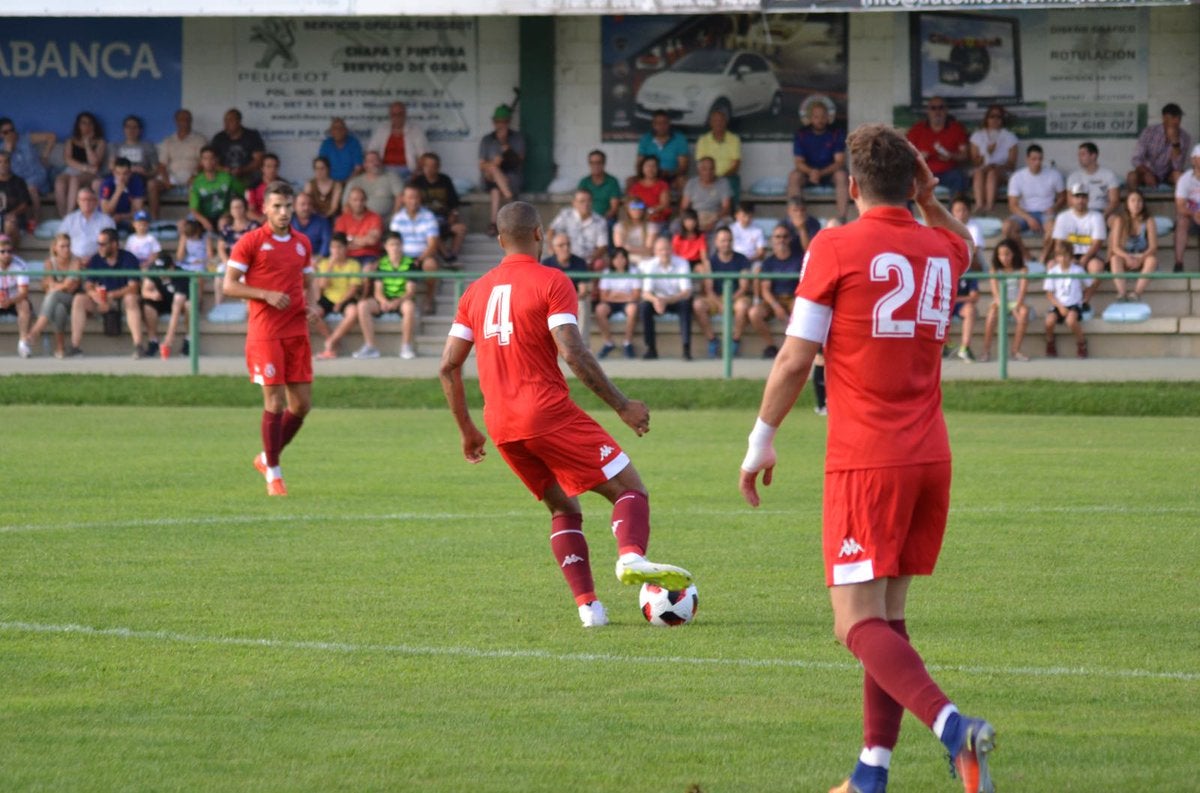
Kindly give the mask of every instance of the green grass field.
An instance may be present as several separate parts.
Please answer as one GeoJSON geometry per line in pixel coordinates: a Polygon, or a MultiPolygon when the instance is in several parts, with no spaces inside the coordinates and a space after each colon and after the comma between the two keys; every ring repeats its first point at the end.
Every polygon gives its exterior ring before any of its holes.
{"type": "MultiPolygon", "coordinates": [[[[648,627],[637,611],[636,590],[615,583],[606,503],[583,497],[598,587],[614,625],[584,632],[547,544],[548,520],[493,451],[481,467],[461,462],[454,427],[445,411],[319,409],[283,458],[291,497],[268,500],[252,467],[259,413],[252,407],[5,407],[0,514],[0,791],[684,791],[693,783],[705,792],[824,791],[847,774],[859,750],[860,671],[834,638],[818,552],[823,421],[799,409],[780,432],[781,464],[759,512],[742,505],[734,483],[753,409],[656,411],[651,434],[639,440],[605,415],[651,489],[654,520],[651,556],[695,571],[701,607],[695,623],[673,631],[648,627]]],[[[1195,790],[1196,715],[1200,712],[1200,635],[1197,631],[1198,419],[954,414],[949,416],[957,466],[950,527],[938,574],[915,585],[908,620],[915,644],[963,710],[991,718],[1001,734],[994,769],[1001,792],[1195,790]]],[[[895,793],[958,790],[935,739],[908,717],[891,773],[895,793]]]]}

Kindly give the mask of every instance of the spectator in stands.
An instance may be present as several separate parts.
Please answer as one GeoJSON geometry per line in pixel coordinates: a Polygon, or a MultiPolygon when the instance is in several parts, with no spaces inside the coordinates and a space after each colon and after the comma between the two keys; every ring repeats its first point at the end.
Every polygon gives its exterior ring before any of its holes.
{"type": "Polygon", "coordinates": [[[791,235],[791,246],[793,254],[803,258],[813,238],[821,229],[821,222],[815,217],[808,214],[804,200],[802,196],[794,196],[788,199],[785,218],[781,223],[787,228],[791,235]]]}
{"type": "MultiPolygon", "coordinates": [[[[693,311],[697,322],[707,342],[707,353],[710,358],[718,357],[720,350],[718,337],[713,325],[712,317],[723,312],[723,298],[724,280],[703,279],[693,301],[693,311]]],[[[706,272],[720,274],[739,274],[748,275],[752,269],[751,261],[734,249],[732,231],[726,226],[714,232],[714,251],[696,272],[706,272]]],[[[740,349],[741,338],[748,320],[753,298],[753,290],[749,279],[741,276],[733,284],[733,304],[732,353],[735,357],[740,349]]]]}
{"type": "Polygon", "coordinates": [[[56,207],[60,217],[64,217],[74,211],[76,198],[81,187],[90,186],[97,177],[105,162],[106,146],[102,128],[98,120],[91,112],[83,111],[76,116],[71,135],[65,142],[63,154],[66,166],[55,180],[55,193],[56,207]]]}
{"type": "Polygon", "coordinates": [[[364,192],[368,209],[389,220],[400,209],[404,184],[400,177],[384,168],[381,156],[377,151],[369,150],[364,154],[364,172],[350,179],[343,191],[343,202],[342,211],[345,211],[346,200],[351,190],[357,188],[364,192]]]}
{"type": "Polygon", "coordinates": [[[239,185],[238,192],[257,186],[261,179],[262,162],[265,155],[265,145],[260,134],[255,130],[243,127],[241,111],[233,107],[224,114],[222,131],[213,136],[211,146],[216,153],[220,164],[226,169],[239,185]]]}
{"type": "Polygon", "coordinates": [[[148,212],[142,209],[132,215],[132,224],[133,232],[126,237],[124,248],[137,258],[140,266],[145,267],[162,251],[161,244],[156,236],[150,233],[150,217],[148,212]]]}
{"type": "Polygon", "coordinates": [[[761,228],[754,224],[754,208],[753,204],[746,202],[739,203],[734,215],[734,223],[729,226],[733,236],[733,244],[734,250],[746,257],[753,265],[757,265],[764,258],[766,245],[766,237],[761,228]]]}
{"type": "Polygon", "coordinates": [[[591,195],[588,191],[576,189],[571,206],[563,208],[556,216],[550,225],[550,230],[557,233],[565,233],[571,240],[571,252],[587,261],[591,269],[598,271],[604,269],[608,243],[608,228],[603,218],[592,211],[591,195]]]}
{"type": "Polygon", "coordinates": [[[158,157],[156,145],[143,139],[143,122],[137,115],[127,115],[123,121],[123,139],[108,144],[109,170],[115,169],[117,161],[123,158],[129,162],[131,173],[140,177],[144,185],[154,178],[158,167],[158,157]]]}
{"type": "Polygon", "coordinates": [[[1007,114],[1001,105],[990,105],[986,111],[982,126],[970,136],[970,162],[974,166],[973,185],[976,212],[991,212],[995,205],[998,187],[1016,167],[1019,142],[1017,136],[1006,128],[1007,114]]]}
{"type": "Polygon", "coordinates": [[[135,255],[119,248],[117,231],[111,227],[100,231],[97,237],[97,253],[91,257],[85,268],[88,272],[83,289],[74,295],[71,314],[71,347],[68,354],[73,357],[82,354],[81,346],[88,316],[92,314],[101,315],[122,309],[134,343],[133,358],[146,358],[146,350],[143,344],[143,330],[140,307],[140,280],[139,276],[107,275],[110,270],[136,271],[140,269],[135,255]]]}
{"type": "Polygon", "coordinates": [[[280,160],[276,154],[268,152],[263,157],[261,173],[263,177],[257,185],[244,191],[249,216],[261,225],[266,222],[264,207],[266,189],[273,182],[284,178],[280,176],[280,160]]]}
{"type": "Polygon", "coordinates": [[[630,255],[637,259],[647,258],[652,254],[654,242],[660,231],[659,227],[648,220],[645,205],[641,199],[632,196],[626,203],[619,222],[612,228],[613,246],[625,248],[630,255]]]}
{"type": "Polygon", "coordinates": [[[71,308],[74,295],[80,284],[78,276],[68,276],[62,273],[81,270],[84,265],[71,253],[71,239],[66,233],[58,233],[52,239],[47,259],[43,263],[44,276],[42,282],[43,299],[38,316],[25,338],[26,345],[32,350],[38,348],[37,341],[49,325],[54,335],[54,357],[62,359],[66,356],[65,339],[70,327],[71,308]]]}
{"type": "Polygon", "coordinates": [[[82,187],[77,192],[76,201],[78,208],[63,218],[58,230],[70,236],[72,252],[79,260],[88,261],[98,250],[97,242],[99,232],[104,229],[116,228],[113,219],[99,210],[99,199],[90,187],[82,187]]]}
{"type": "Polygon", "coordinates": [[[690,271],[687,261],[673,254],[670,241],[664,236],[655,240],[653,257],[642,262],[637,269],[645,276],[641,289],[642,304],[639,309],[642,317],[644,343],[646,348],[642,357],[646,360],[655,360],[659,358],[656,339],[656,318],[667,313],[675,314],[679,318],[682,340],[682,356],[684,360],[692,360],[691,343],[692,285],[688,275],[690,271]],[[648,277],[656,275],[674,277],[648,277]]]}
{"type": "Polygon", "coordinates": [[[778,319],[785,328],[789,319],[802,267],[802,259],[792,254],[790,232],[782,224],[775,227],[770,236],[771,252],[762,262],[759,272],[764,275],[771,274],[795,275],[795,278],[779,279],[762,279],[756,283],[760,301],[749,310],[749,317],[752,325],[763,339],[765,346],[761,357],[772,360],[778,353],[778,347],[774,342],[769,323],[772,318],[778,319]]]}
{"type": "MultiPolygon", "coordinates": [[[[1088,187],[1084,182],[1071,184],[1069,190],[1069,209],[1058,214],[1055,220],[1052,236],[1054,240],[1071,242],[1073,249],[1073,260],[1091,274],[1104,272],[1105,264],[1100,255],[1100,249],[1106,238],[1106,226],[1102,215],[1088,207],[1088,187]]],[[[1097,280],[1083,293],[1083,311],[1089,310],[1090,299],[1101,283],[1097,280]]]]}
{"type": "MultiPolygon", "coordinates": [[[[543,265],[561,270],[569,276],[590,272],[589,263],[570,251],[570,238],[563,232],[553,234],[550,243],[550,254],[540,261],[543,265]]],[[[594,282],[576,277],[572,279],[580,298],[585,299],[589,297],[594,282]]]]}
{"type": "Polygon", "coordinates": [[[681,212],[692,208],[697,214],[702,232],[708,233],[720,222],[727,220],[730,214],[732,202],[732,195],[728,181],[717,177],[715,164],[712,158],[707,156],[697,159],[697,176],[689,180],[685,186],[680,206],[681,212]]]}
{"type": "Polygon", "coordinates": [[[361,265],[347,255],[347,244],[344,235],[335,234],[330,244],[330,255],[318,261],[315,267],[317,274],[317,287],[321,292],[317,308],[320,317],[314,323],[325,340],[322,351],[315,356],[323,361],[338,357],[338,345],[341,339],[359,324],[359,303],[363,296],[362,291],[364,284],[361,265]],[[325,319],[331,314],[341,314],[341,320],[331,334],[325,319]],[[345,277],[329,277],[331,273],[345,277]]]}
{"type": "Polygon", "coordinates": [[[961,322],[960,342],[956,350],[950,347],[945,348],[947,352],[952,351],[964,362],[973,363],[975,359],[970,344],[978,312],[977,307],[980,296],[977,275],[986,269],[985,261],[983,257],[984,237],[979,225],[971,217],[969,201],[966,196],[959,194],[952,199],[951,212],[955,219],[965,227],[971,235],[975,252],[967,270],[957,283],[955,300],[951,311],[952,317],[957,317],[961,322]]]}
{"type": "Polygon", "coordinates": [[[501,205],[513,200],[520,192],[523,185],[523,167],[526,154],[526,144],[523,136],[519,131],[511,129],[512,108],[503,104],[497,107],[493,114],[493,132],[483,137],[479,149],[479,165],[484,185],[491,199],[490,223],[488,231],[490,236],[497,236],[495,223],[497,214],[501,205]]]}
{"type": "Polygon", "coordinates": [[[332,225],[328,219],[314,212],[311,197],[304,193],[297,193],[294,202],[294,211],[291,223],[293,229],[306,236],[311,243],[313,255],[323,257],[331,255],[331,245],[332,225]]]}
{"type": "Polygon", "coordinates": [[[32,351],[26,339],[30,332],[32,320],[32,310],[29,295],[29,279],[25,262],[15,255],[15,239],[0,233],[0,315],[16,316],[18,326],[18,354],[23,358],[31,357],[32,351]]]}
{"type": "Polygon", "coordinates": [[[12,172],[24,179],[30,194],[31,210],[29,214],[30,226],[40,218],[41,208],[41,195],[50,192],[49,170],[46,164],[49,154],[56,141],[56,135],[51,132],[33,132],[22,138],[10,117],[0,118],[0,151],[10,154],[12,172]]]}
{"type": "Polygon", "coordinates": [[[736,202],[740,194],[740,167],[742,156],[740,136],[728,130],[729,119],[725,112],[719,109],[713,109],[709,115],[709,130],[698,138],[696,144],[696,159],[711,157],[714,161],[716,177],[727,179],[730,188],[732,200],[736,202]]]}
{"type": "Polygon", "coordinates": [[[415,124],[408,122],[406,104],[398,101],[392,103],[389,108],[389,123],[375,129],[368,142],[367,150],[377,152],[381,158],[381,164],[386,171],[395,175],[403,182],[407,180],[417,166],[420,156],[430,149],[424,130],[415,124]]]}
{"type": "Polygon", "coordinates": [[[1100,167],[1098,159],[1098,147],[1092,142],[1083,142],[1078,149],[1079,169],[1072,172],[1067,178],[1067,184],[1084,183],[1088,188],[1090,209],[1102,212],[1106,225],[1110,226],[1121,209],[1119,194],[1120,183],[1116,174],[1111,169],[1100,167]]]}
{"type": "MultiPolygon", "coordinates": [[[[145,276],[141,279],[140,294],[141,319],[145,327],[146,353],[150,358],[159,353],[164,360],[169,358],[180,321],[188,310],[189,283],[187,278],[175,277],[179,270],[170,254],[159,254],[145,268],[145,276]],[[164,314],[169,316],[167,336],[164,343],[160,346],[158,335],[159,320],[164,314]]],[[[189,347],[185,337],[185,351],[189,347]]]]}
{"type": "MultiPolygon", "coordinates": [[[[1157,268],[1157,258],[1158,240],[1156,223],[1148,211],[1144,196],[1140,190],[1131,190],[1113,224],[1109,247],[1109,262],[1112,272],[1116,274],[1130,272],[1153,273],[1157,268]]],[[[1141,302],[1143,294],[1149,283],[1148,278],[1139,278],[1131,295],[1127,291],[1127,282],[1123,279],[1115,279],[1113,283],[1117,291],[1119,301],[1141,302]]]]}
{"type": "MultiPolygon", "coordinates": [[[[180,225],[180,237],[174,261],[179,268],[192,272],[204,272],[208,270],[211,262],[216,262],[216,272],[224,274],[226,261],[216,259],[213,240],[218,235],[205,233],[203,227],[194,219],[186,219],[180,225]]],[[[216,278],[211,280],[215,306],[222,302],[222,278],[216,278]]]]}
{"type": "MultiPolygon", "coordinates": [[[[986,317],[982,352],[978,359],[982,362],[990,361],[992,343],[998,324],[1001,305],[999,297],[1002,289],[1006,290],[1007,305],[1015,324],[1013,343],[1010,353],[1013,359],[1019,361],[1029,361],[1021,349],[1031,311],[1026,303],[1028,279],[1005,279],[1002,284],[998,278],[991,278],[992,299],[986,317]]],[[[1016,241],[1004,238],[994,248],[991,270],[993,274],[1002,273],[1008,275],[1027,272],[1020,245],[1016,241]]]]}
{"type": "Polygon", "coordinates": [[[589,174],[580,179],[576,189],[588,190],[592,197],[592,211],[604,217],[610,229],[616,222],[620,209],[622,194],[621,186],[617,179],[606,172],[606,154],[598,148],[588,153],[589,174]]]}
{"type": "Polygon", "coordinates": [[[641,166],[644,159],[651,157],[659,162],[660,176],[670,184],[673,192],[681,193],[687,181],[690,163],[688,141],[681,132],[671,129],[670,116],[665,110],[654,112],[651,123],[651,130],[643,134],[639,141],[637,152],[637,173],[641,174],[641,166]]]}
{"type": "Polygon", "coordinates": [[[1007,190],[1007,201],[1011,214],[1003,226],[1003,236],[1018,240],[1022,246],[1024,259],[1029,259],[1020,235],[1027,230],[1041,235],[1043,249],[1049,251],[1055,215],[1065,204],[1065,189],[1062,175],[1056,169],[1043,166],[1044,157],[1042,147],[1032,143],[1027,149],[1026,166],[1014,173],[1009,180],[1007,190]]]}
{"type": "Polygon", "coordinates": [[[660,176],[658,160],[649,156],[640,161],[638,178],[629,185],[627,191],[630,197],[638,199],[644,204],[649,220],[660,228],[671,218],[671,204],[670,185],[660,176]]]}
{"type": "MultiPolygon", "coordinates": [[[[420,270],[428,273],[439,271],[440,229],[437,219],[431,211],[423,206],[421,190],[415,184],[404,187],[401,210],[393,216],[389,229],[402,237],[402,250],[405,257],[413,258],[420,270]]],[[[422,303],[422,313],[431,314],[435,309],[435,298],[438,282],[433,278],[424,281],[425,293],[422,303]]]]}
{"type": "Polygon", "coordinates": [[[181,108],[174,115],[176,130],[159,144],[157,177],[149,182],[148,189],[151,216],[156,219],[160,217],[160,204],[162,192],[172,189],[189,189],[192,180],[199,171],[201,150],[207,144],[206,137],[192,130],[193,116],[189,110],[181,108]]]}
{"type": "Polygon", "coordinates": [[[227,262],[231,255],[235,244],[246,234],[260,227],[262,224],[249,216],[246,200],[240,196],[234,196],[229,203],[228,212],[221,217],[218,224],[217,253],[218,261],[222,263],[227,262]]]}
{"type": "Polygon", "coordinates": [[[916,123],[908,130],[907,137],[927,163],[932,173],[938,178],[940,185],[948,189],[952,195],[965,192],[967,188],[966,167],[970,156],[969,139],[966,129],[958,120],[949,114],[946,100],[939,96],[932,96],[926,103],[926,117],[916,123]]]}
{"type": "Polygon", "coordinates": [[[363,171],[364,154],[360,141],[350,133],[344,119],[340,117],[334,117],[331,122],[328,136],[322,141],[317,156],[324,157],[329,164],[330,174],[333,179],[342,184],[363,171]]]}
{"type": "Polygon", "coordinates": [[[1072,243],[1058,240],[1055,244],[1053,262],[1047,269],[1047,276],[1044,280],[1044,287],[1050,306],[1045,323],[1046,357],[1057,357],[1057,348],[1054,334],[1056,325],[1066,324],[1075,337],[1078,358],[1088,358],[1088,352],[1083,327],[1083,291],[1092,285],[1092,279],[1060,278],[1054,276],[1065,274],[1083,275],[1086,271],[1074,261],[1072,243]]]}
{"type": "Polygon", "coordinates": [[[27,226],[32,212],[32,196],[25,180],[13,172],[11,167],[12,155],[6,151],[0,151],[0,232],[11,238],[15,243],[19,242],[21,233],[27,226]]]}
{"type": "Polygon", "coordinates": [[[101,211],[110,216],[122,230],[130,230],[133,214],[142,210],[145,202],[146,189],[143,177],[133,172],[130,162],[124,158],[118,158],[114,164],[112,172],[101,180],[99,191],[101,211]]]}
{"type": "Polygon", "coordinates": [[[848,206],[848,176],[846,168],[845,142],[846,136],[843,128],[831,124],[829,109],[823,101],[810,102],[808,110],[809,124],[795,131],[793,143],[794,169],[789,176],[787,192],[788,197],[800,195],[805,187],[821,185],[834,186],[837,218],[845,220],[848,206]]]}
{"type": "Polygon", "coordinates": [[[1175,185],[1182,174],[1188,170],[1187,155],[1192,145],[1192,137],[1181,125],[1183,112],[1177,103],[1171,102],[1162,107],[1161,123],[1149,126],[1139,135],[1131,161],[1133,168],[1127,175],[1127,186],[1131,189],[1139,187],[1155,188],[1161,184],[1175,185]]]}
{"type": "Polygon", "coordinates": [[[409,186],[415,187],[421,192],[422,204],[432,212],[438,221],[439,229],[440,254],[443,260],[449,264],[456,262],[464,244],[468,228],[459,213],[460,199],[452,178],[440,171],[440,156],[434,152],[426,152],[420,159],[420,171],[410,179],[409,186]]]}
{"type": "Polygon", "coordinates": [[[1191,150],[1191,169],[1182,174],[1176,183],[1175,194],[1176,213],[1175,238],[1175,257],[1174,272],[1182,272],[1189,234],[1200,233],[1200,143],[1191,150]]]}
{"type": "Polygon", "coordinates": [[[364,271],[371,271],[382,252],[381,243],[384,231],[384,225],[381,217],[367,208],[365,192],[359,188],[354,188],[349,191],[345,209],[335,221],[333,231],[343,233],[347,240],[348,254],[359,261],[363,266],[364,271]]]}
{"type": "Polygon", "coordinates": [[[219,157],[217,151],[211,146],[205,146],[201,148],[200,163],[201,171],[193,178],[189,192],[189,217],[199,223],[206,233],[216,233],[219,218],[227,212],[231,199],[240,192],[235,187],[234,177],[228,172],[219,169],[219,157]]]}
{"type": "Polygon", "coordinates": [[[322,156],[318,156],[313,161],[313,175],[306,183],[302,192],[306,193],[312,198],[314,211],[318,214],[331,219],[337,214],[341,206],[342,184],[332,178],[330,162],[322,156]]]}
{"type": "Polygon", "coordinates": [[[687,260],[693,272],[699,267],[708,263],[708,240],[706,236],[700,229],[698,213],[693,209],[689,208],[681,211],[678,232],[671,238],[672,250],[675,255],[687,260]]]}
{"type": "Polygon", "coordinates": [[[365,344],[352,357],[359,359],[371,359],[380,357],[374,330],[375,319],[386,313],[399,312],[402,322],[402,343],[400,357],[408,361],[416,357],[413,341],[416,309],[415,304],[417,282],[402,275],[413,270],[417,267],[413,259],[403,254],[403,242],[398,234],[390,232],[385,243],[386,254],[379,262],[378,272],[380,277],[374,281],[374,294],[360,303],[359,317],[365,344]]]}
{"type": "Polygon", "coordinates": [[[629,252],[618,245],[613,252],[610,265],[598,283],[599,299],[593,311],[603,342],[597,358],[604,359],[614,351],[616,346],[613,340],[610,318],[619,313],[626,315],[622,348],[625,359],[633,359],[635,355],[633,340],[641,294],[641,279],[636,268],[631,265],[629,252]]]}

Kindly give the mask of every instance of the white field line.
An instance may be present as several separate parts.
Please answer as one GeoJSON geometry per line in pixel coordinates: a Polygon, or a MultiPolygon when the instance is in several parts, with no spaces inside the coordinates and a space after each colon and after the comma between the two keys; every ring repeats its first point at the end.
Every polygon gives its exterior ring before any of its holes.
{"type": "MultiPolygon", "coordinates": [[[[192,645],[207,645],[349,654],[378,654],[402,656],[424,656],[495,660],[529,659],[557,662],[690,665],[694,666],[849,671],[859,670],[859,664],[847,662],[832,662],[778,658],[730,658],[683,656],[639,656],[608,653],[560,653],[530,649],[487,649],[465,646],[432,646],[375,644],[193,635],[164,631],[148,631],[125,628],[98,628],[74,624],[44,624],[0,620],[0,632],[66,635],[192,645]]],[[[944,665],[929,665],[930,671],[1037,678],[1083,678],[1129,680],[1160,680],[1194,682],[1200,680],[1200,672],[1157,671],[1133,669],[1099,669],[1083,667],[1003,667],[944,665]]]]}
{"type": "MultiPolygon", "coordinates": [[[[0,525],[0,534],[60,530],[76,530],[156,528],[219,525],[246,525],[275,523],[336,522],[378,522],[416,520],[436,521],[523,518],[535,521],[545,516],[538,509],[489,513],[470,512],[456,513],[421,512],[353,515],[310,515],[214,516],[66,522],[62,523],[32,523],[0,525]]],[[[1035,515],[1040,514],[1124,514],[1135,515],[1200,514],[1200,506],[1158,507],[1133,507],[1122,505],[1045,506],[1031,505],[989,505],[953,507],[950,515],[995,514],[1035,515]]],[[[671,516],[748,517],[752,515],[787,515],[806,514],[820,511],[820,501],[787,509],[756,509],[746,508],[723,509],[690,508],[670,511],[671,516]]]]}

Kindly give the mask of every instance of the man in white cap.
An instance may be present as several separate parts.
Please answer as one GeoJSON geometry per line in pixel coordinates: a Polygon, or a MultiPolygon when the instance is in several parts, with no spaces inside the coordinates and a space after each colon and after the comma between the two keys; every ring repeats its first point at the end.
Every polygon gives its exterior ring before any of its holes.
{"type": "MultiPolygon", "coordinates": [[[[1105,222],[1100,212],[1089,209],[1089,188],[1085,182],[1076,182],[1069,185],[1068,209],[1060,213],[1055,220],[1052,239],[1070,242],[1073,247],[1073,260],[1092,274],[1104,271],[1105,265],[1098,253],[1106,237],[1105,222]]],[[[1088,303],[1101,282],[1094,279],[1084,288],[1083,307],[1085,312],[1089,307],[1088,303]]]]}

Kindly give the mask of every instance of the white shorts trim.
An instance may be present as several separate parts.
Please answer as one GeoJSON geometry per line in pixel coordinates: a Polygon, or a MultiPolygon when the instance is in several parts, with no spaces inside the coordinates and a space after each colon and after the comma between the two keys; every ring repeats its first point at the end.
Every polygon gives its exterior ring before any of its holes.
{"type": "Polygon", "coordinates": [[[791,317],[786,330],[786,335],[816,342],[822,344],[826,342],[832,318],[832,308],[803,298],[797,297],[793,306],[791,317]]]}
{"type": "Polygon", "coordinates": [[[626,453],[621,452],[618,456],[602,467],[602,473],[606,476],[606,481],[613,478],[628,466],[631,462],[626,453]]]}
{"type": "Polygon", "coordinates": [[[551,314],[548,319],[548,329],[552,330],[558,326],[570,324],[577,325],[578,321],[576,315],[568,313],[551,314]]]}
{"type": "Polygon", "coordinates": [[[459,338],[471,342],[475,341],[471,328],[460,323],[453,323],[449,332],[448,336],[459,338]]]}
{"type": "Polygon", "coordinates": [[[834,586],[867,582],[875,579],[872,560],[868,559],[864,561],[833,565],[832,571],[834,586]]]}

